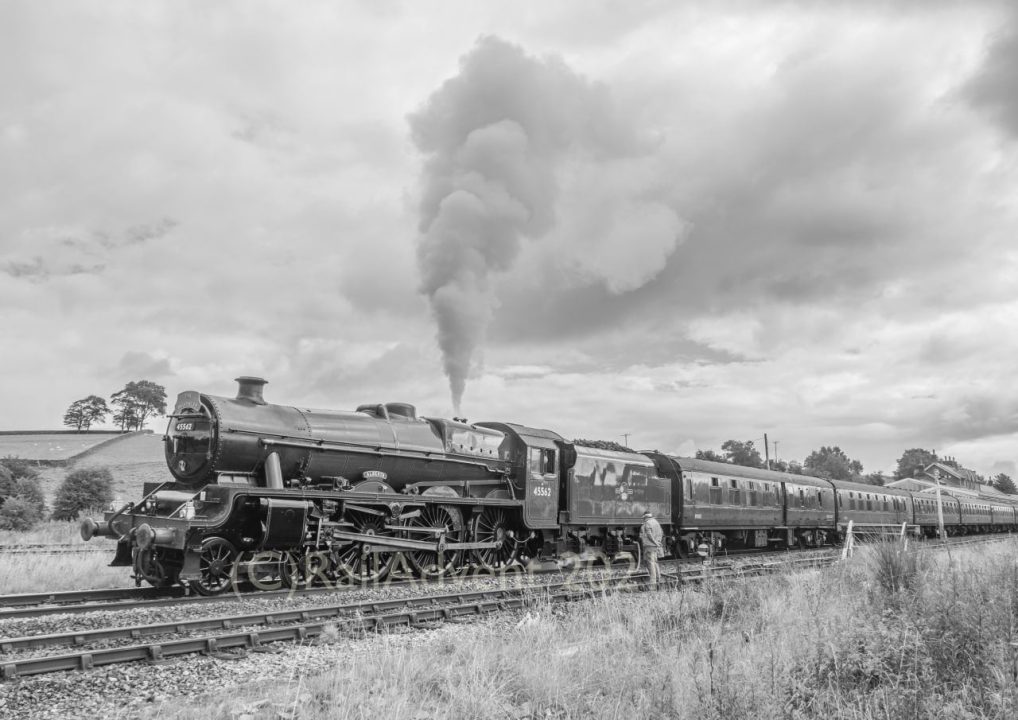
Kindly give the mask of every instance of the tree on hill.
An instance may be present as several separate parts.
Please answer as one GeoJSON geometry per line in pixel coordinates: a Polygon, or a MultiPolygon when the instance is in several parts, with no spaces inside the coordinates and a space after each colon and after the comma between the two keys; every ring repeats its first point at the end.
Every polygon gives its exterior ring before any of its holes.
{"type": "Polygon", "coordinates": [[[166,395],[164,387],[153,382],[145,380],[129,382],[122,390],[118,391],[111,396],[111,401],[115,408],[113,420],[123,430],[137,430],[142,428],[148,417],[166,413],[166,395]]]}
{"type": "Polygon", "coordinates": [[[867,474],[860,479],[861,482],[872,485],[883,486],[885,481],[884,476],[879,471],[867,474]]]}
{"type": "Polygon", "coordinates": [[[992,485],[1001,492],[1011,495],[1018,494],[1018,488],[1011,477],[1004,473],[1000,473],[993,478],[992,485]]]}
{"type": "Polygon", "coordinates": [[[711,449],[705,450],[697,450],[694,457],[697,459],[714,462],[719,462],[723,463],[727,461],[725,457],[719,453],[711,449]]]}
{"type": "Polygon", "coordinates": [[[109,469],[103,467],[78,469],[68,474],[58,489],[54,501],[52,516],[54,520],[75,520],[82,511],[100,508],[111,502],[113,498],[112,487],[113,479],[109,469]]]}
{"type": "Polygon", "coordinates": [[[756,449],[752,440],[746,441],[727,440],[722,444],[721,448],[725,455],[727,462],[737,465],[749,467],[759,468],[763,467],[763,461],[759,451],[756,449]]]}
{"type": "Polygon", "coordinates": [[[932,463],[940,461],[935,451],[929,451],[919,448],[907,449],[897,462],[897,467],[894,474],[894,480],[916,477],[926,467],[932,463]]]}
{"type": "Polygon", "coordinates": [[[804,461],[804,468],[808,474],[820,477],[841,480],[847,480],[858,479],[864,469],[860,461],[850,459],[838,446],[823,446],[818,450],[814,450],[804,461]]]}
{"type": "Polygon", "coordinates": [[[104,398],[95,395],[91,395],[85,398],[74,401],[69,407],[64,417],[64,425],[74,428],[79,431],[88,431],[92,424],[100,422],[111,412],[104,398]]]}

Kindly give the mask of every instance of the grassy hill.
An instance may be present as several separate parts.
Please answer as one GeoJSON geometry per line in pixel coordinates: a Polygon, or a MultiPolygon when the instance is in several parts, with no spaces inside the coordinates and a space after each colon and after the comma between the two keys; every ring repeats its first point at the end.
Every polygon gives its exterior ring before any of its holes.
{"type": "MultiPolygon", "coordinates": [[[[75,469],[104,466],[110,469],[114,479],[114,495],[125,500],[140,499],[144,482],[159,482],[169,479],[170,475],[164,460],[162,434],[141,433],[124,437],[97,447],[87,455],[62,467],[39,467],[40,483],[48,501],[51,502],[57,488],[69,472],[75,469]]],[[[4,442],[4,438],[0,438],[0,456],[13,455],[34,460],[51,458],[38,458],[10,451],[4,442]]],[[[77,445],[73,445],[76,452],[67,452],[66,457],[81,452],[77,445]]],[[[62,441],[62,445],[72,446],[70,442],[62,441]]],[[[63,437],[75,438],[79,436],[72,435],[63,437]]],[[[98,440],[108,440],[108,435],[98,440]]],[[[93,437],[92,446],[98,442],[93,437]]],[[[51,450],[50,457],[56,453],[51,450]]]]}

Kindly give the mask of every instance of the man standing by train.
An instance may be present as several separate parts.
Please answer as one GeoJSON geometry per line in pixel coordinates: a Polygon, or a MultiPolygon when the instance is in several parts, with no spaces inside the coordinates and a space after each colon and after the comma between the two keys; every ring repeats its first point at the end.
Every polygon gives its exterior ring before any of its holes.
{"type": "Polygon", "coordinates": [[[654,518],[652,513],[648,510],[643,515],[643,522],[640,534],[643,554],[649,575],[649,585],[652,589],[657,587],[659,580],[658,558],[663,549],[663,531],[658,521],[654,518]]]}

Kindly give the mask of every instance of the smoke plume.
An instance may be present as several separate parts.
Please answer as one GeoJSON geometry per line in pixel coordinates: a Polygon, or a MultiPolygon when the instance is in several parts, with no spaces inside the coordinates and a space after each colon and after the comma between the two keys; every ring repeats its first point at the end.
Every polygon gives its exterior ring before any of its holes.
{"type": "MultiPolygon", "coordinates": [[[[518,47],[494,37],[485,37],[461,60],[459,74],[445,82],[409,120],[414,142],[424,155],[418,263],[421,275],[421,292],[427,296],[438,328],[438,339],[455,409],[459,412],[468,374],[498,303],[492,289],[492,275],[510,270],[519,254],[522,238],[535,239],[548,234],[556,225],[556,206],[560,196],[559,178],[567,158],[582,158],[584,164],[642,153],[646,148],[615,108],[607,88],[584,79],[558,59],[529,57],[518,47]]],[[[673,247],[677,226],[669,228],[673,247]]]]}

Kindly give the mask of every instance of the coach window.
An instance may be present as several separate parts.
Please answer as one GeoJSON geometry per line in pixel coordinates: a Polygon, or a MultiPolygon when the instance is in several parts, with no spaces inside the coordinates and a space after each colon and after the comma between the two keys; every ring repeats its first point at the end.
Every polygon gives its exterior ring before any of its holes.
{"type": "Polygon", "coordinates": [[[817,508],[819,509],[823,509],[823,504],[822,491],[818,490],[816,495],[817,497],[817,508]]]}
{"type": "Polygon", "coordinates": [[[729,503],[735,505],[741,505],[742,503],[738,483],[736,479],[730,479],[730,486],[729,503]]]}
{"type": "Polygon", "coordinates": [[[843,500],[843,494],[838,493],[840,494],[837,494],[837,506],[842,509],[844,505],[843,500]]]}
{"type": "Polygon", "coordinates": [[[709,500],[711,504],[721,504],[721,493],[722,491],[718,477],[711,477],[711,483],[709,491],[709,500]]]}
{"type": "Polygon", "coordinates": [[[748,481],[749,503],[750,506],[758,506],[758,494],[755,481],[748,481]]]}
{"type": "Polygon", "coordinates": [[[799,507],[804,509],[805,505],[805,495],[804,491],[801,487],[799,490],[799,507]]]}

